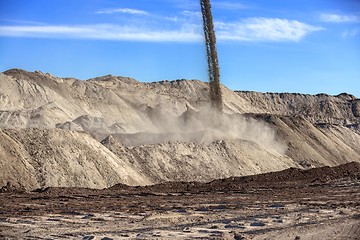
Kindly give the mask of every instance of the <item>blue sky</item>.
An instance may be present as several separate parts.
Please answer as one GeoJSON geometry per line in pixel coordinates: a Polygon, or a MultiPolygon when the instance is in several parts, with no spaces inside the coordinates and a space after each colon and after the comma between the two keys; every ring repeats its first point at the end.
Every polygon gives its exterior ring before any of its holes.
{"type": "MultiPolygon", "coordinates": [[[[38,70],[58,76],[85,79],[108,74],[133,77],[140,81],[153,81],[183,79],[199,79],[207,82],[207,67],[199,1],[194,0],[27,0],[0,0],[0,72],[12,68],[20,68],[30,71],[38,70]]],[[[360,2],[355,0],[257,0],[249,1],[227,0],[212,0],[213,12],[218,44],[218,50],[222,83],[233,90],[249,90],[265,92],[295,92],[315,94],[320,93],[337,94],[345,91],[360,97],[360,2]]]]}

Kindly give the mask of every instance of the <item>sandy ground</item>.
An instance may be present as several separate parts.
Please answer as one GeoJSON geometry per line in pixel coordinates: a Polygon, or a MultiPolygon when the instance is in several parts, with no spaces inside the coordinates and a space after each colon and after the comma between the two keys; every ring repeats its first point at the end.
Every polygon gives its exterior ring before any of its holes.
{"type": "Polygon", "coordinates": [[[23,193],[17,192],[5,192],[0,194],[0,239],[7,239],[198,239],[329,239],[339,240],[360,239],[360,178],[345,178],[328,181],[303,182],[262,183],[247,181],[242,178],[240,183],[223,187],[225,181],[218,181],[210,185],[203,185],[192,188],[187,185],[188,192],[181,187],[187,183],[176,183],[146,188],[142,187],[133,188],[122,185],[109,189],[100,190],[80,189],[45,189],[40,191],[23,193]]]}

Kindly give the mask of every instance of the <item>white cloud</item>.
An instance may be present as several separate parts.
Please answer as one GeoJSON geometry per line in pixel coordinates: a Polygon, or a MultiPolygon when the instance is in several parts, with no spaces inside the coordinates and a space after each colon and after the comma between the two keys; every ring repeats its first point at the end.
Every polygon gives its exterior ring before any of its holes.
{"type": "Polygon", "coordinates": [[[110,24],[98,24],[96,25],[70,26],[0,26],[0,36],[28,37],[41,38],[58,38],[93,39],[108,40],[131,41],[176,42],[191,42],[198,41],[202,38],[195,27],[190,25],[184,25],[183,28],[175,30],[155,30],[135,27],[127,26],[122,26],[110,24]]]}
{"type": "Polygon", "coordinates": [[[229,10],[234,10],[245,9],[249,8],[249,7],[245,5],[240,3],[228,2],[220,1],[222,2],[213,2],[212,5],[214,8],[226,9],[229,10]]]}
{"type": "Polygon", "coordinates": [[[149,15],[149,13],[145,11],[136,9],[124,8],[116,8],[118,9],[114,9],[102,10],[95,13],[102,14],[108,14],[119,13],[135,15],[149,15]]]}
{"type": "Polygon", "coordinates": [[[98,11],[95,13],[100,14],[113,14],[118,13],[125,14],[136,15],[140,17],[147,16],[147,17],[159,20],[163,20],[172,22],[176,22],[178,21],[178,17],[176,16],[161,16],[153,14],[143,10],[134,9],[126,8],[119,8],[115,9],[111,9],[98,11]]]}
{"type": "Polygon", "coordinates": [[[181,14],[185,16],[192,17],[200,18],[202,17],[202,13],[198,11],[182,11],[182,12],[181,14]]]}
{"type": "MultiPolygon", "coordinates": [[[[165,42],[195,42],[203,40],[203,36],[201,22],[196,21],[196,24],[182,20],[166,26],[157,24],[148,26],[126,25],[105,24],[87,25],[75,25],[71,26],[59,25],[27,26],[0,26],[0,36],[26,37],[43,38],[69,38],[110,40],[127,41],[142,41],[165,42]]],[[[270,41],[299,41],[307,35],[316,31],[322,30],[322,28],[297,21],[293,21],[285,19],[269,18],[251,18],[236,22],[215,22],[216,33],[219,41],[270,41]]]]}
{"type": "Polygon", "coordinates": [[[320,14],[320,20],[324,22],[342,23],[347,22],[360,22],[360,18],[358,16],[352,15],[341,15],[335,14],[324,13],[320,14]]]}
{"type": "Polygon", "coordinates": [[[3,36],[30,36],[38,34],[39,37],[43,36],[43,34],[75,34],[79,33],[90,32],[90,28],[79,27],[69,26],[54,26],[48,25],[50,26],[1,26],[0,29],[0,35],[3,36]]]}
{"type": "Polygon", "coordinates": [[[322,30],[323,28],[314,26],[304,23],[298,21],[292,20],[273,18],[250,18],[239,22],[231,23],[226,23],[218,22],[214,24],[217,26],[217,35],[219,40],[247,41],[299,41],[307,35],[313,32],[322,30]]]}
{"type": "Polygon", "coordinates": [[[18,24],[29,25],[41,25],[45,24],[43,22],[33,21],[24,20],[16,19],[17,20],[11,19],[1,19],[2,22],[4,22],[12,24],[16,24],[20,25],[18,24]]]}
{"type": "Polygon", "coordinates": [[[179,20],[180,19],[176,16],[172,17],[162,17],[162,19],[167,21],[174,22],[178,22],[179,20]]]}
{"type": "Polygon", "coordinates": [[[354,37],[358,35],[359,33],[359,29],[355,28],[357,29],[350,30],[346,30],[342,33],[342,37],[345,38],[354,37]]]}

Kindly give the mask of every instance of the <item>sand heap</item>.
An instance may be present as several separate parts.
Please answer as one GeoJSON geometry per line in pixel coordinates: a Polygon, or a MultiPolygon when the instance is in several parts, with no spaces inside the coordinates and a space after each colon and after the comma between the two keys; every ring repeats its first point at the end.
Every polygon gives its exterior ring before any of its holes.
{"type": "Polygon", "coordinates": [[[184,80],[141,83],[133,79],[109,75],[84,81],[71,78],[60,78],[38,72],[31,73],[16,68],[0,74],[0,129],[0,177],[0,186],[11,185],[28,189],[51,186],[104,188],[119,183],[134,185],[143,185],[176,180],[208,181],[215,179],[281,170],[291,167],[308,168],[322,166],[332,166],[353,161],[360,162],[359,99],[346,93],[338,96],[244,92],[234,92],[222,86],[224,114],[213,114],[208,105],[208,84],[195,80],[184,80]]]}

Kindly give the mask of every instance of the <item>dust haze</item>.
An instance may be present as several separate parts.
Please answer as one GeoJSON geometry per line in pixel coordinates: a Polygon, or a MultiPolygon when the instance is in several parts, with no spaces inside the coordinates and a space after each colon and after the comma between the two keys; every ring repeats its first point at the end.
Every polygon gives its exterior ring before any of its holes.
{"type": "MultiPolygon", "coordinates": [[[[207,144],[219,140],[242,140],[254,142],[270,152],[276,152],[284,155],[287,148],[285,144],[276,139],[275,131],[265,122],[246,117],[240,114],[229,114],[216,111],[210,105],[203,106],[198,110],[188,107],[187,110],[180,115],[176,115],[160,106],[154,109],[150,107],[147,112],[147,116],[154,125],[148,127],[145,132],[141,132],[130,134],[119,134],[118,136],[125,145],[136,146],[144,144],[154,144],[172,141],[202,143],[207,144]]],[[[143,119],[146,123],[149,119],[143,119]]]]}

